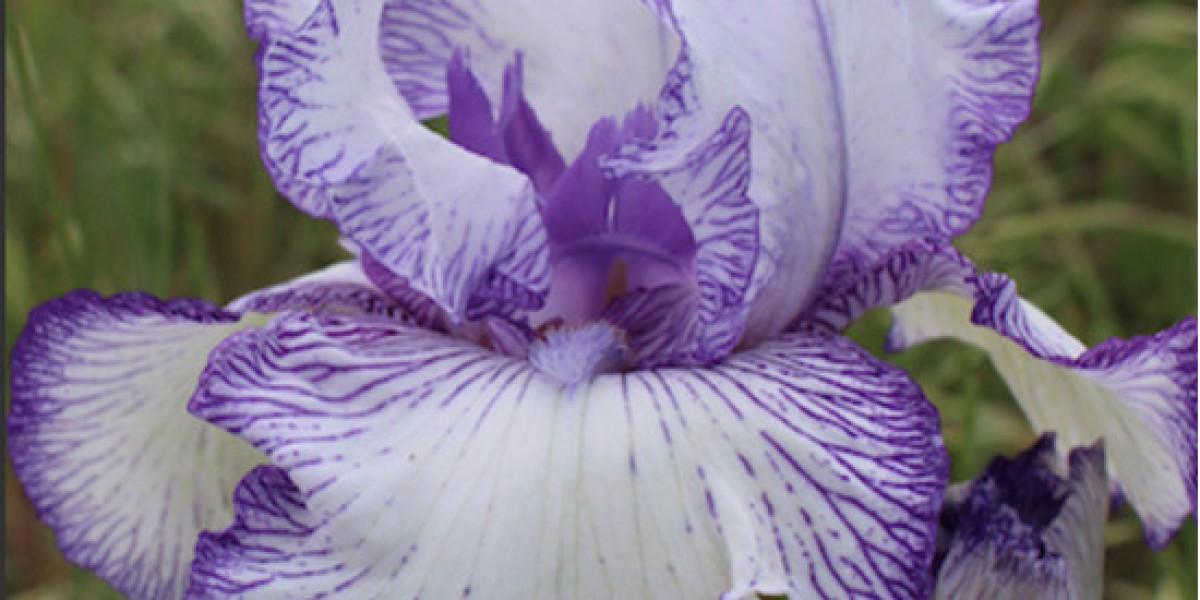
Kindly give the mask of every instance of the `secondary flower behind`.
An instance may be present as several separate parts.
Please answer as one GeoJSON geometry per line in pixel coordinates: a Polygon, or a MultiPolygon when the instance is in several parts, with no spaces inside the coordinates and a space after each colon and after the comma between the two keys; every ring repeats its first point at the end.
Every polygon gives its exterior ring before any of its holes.
{"type": "Polygon", "coordinates": [[[1089,351],[1021,299],[1004,276],[979,272],[947,244],[977,219],[990,181],[992,152],[1026,116],[1036,76],[1038,20],[1031,2],[792,3],[640,2],[421,2],[390,0],[246,0],[247,29],[260,43],[260,138],[264,160],[280,191],[300,209],[338,225],[355,259],[219,307],[200,301],[77,292],[35,309],[14,353],[10,441],[15,469],[67,557],[101,574],[130,597],[572,598],[714,597],[927,598],[937,578],[978,571],[969,552],[933,569],[948,468],[936,413],[907,375],[859,349],[839,332],[867,309],[897,305],[896,347],[938,336],[962,337],[991,351],[1038,430],[1058,430],[1063,452],[1103,437],[1108,454],[1087,450],[1087,499],[1106,474],[1143,519],[1152,545],[1164,544],[1196,505],[1196,329],[1192,319],[1152,338],[1110,341],[1089,351]],[[448,140],[421,124],[440,115],[448,119],[448,140]]]}
{"type": "Polygon", "coordinates": [[[995,459],[975,482],[950,487],[944,504],[935,569],[937,573],[936,599],[943,600],[966,598],[1049,598],[1071,600],[1101,597],[1103,576],[1104,528],[1110,500],[1101,446],[1074,448],[1066,459],[1055,453],[1054,434],[1046,434],[1031,448],[1013,460],[995,459]]]}

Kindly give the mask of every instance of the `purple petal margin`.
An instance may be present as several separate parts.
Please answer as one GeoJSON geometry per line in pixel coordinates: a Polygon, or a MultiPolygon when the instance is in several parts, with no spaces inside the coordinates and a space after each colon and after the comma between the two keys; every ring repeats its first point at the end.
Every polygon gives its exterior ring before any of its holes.
{"type": "MultiPolygon", "coordinates": [[[[1033,356],[1092,378],[1126,398],[1127,406],[1155,431],[1169,448],[1190,503],[1191,514],[1195,515],[1197,504],[1197,320],[1189,317],[1155,336],[1107,340],[1075,356],[1060,353],[1065,343],[1048,334],[1041,314],[1031,312],[1022,302],[1012,281],[998,273],[984,273],[976,280],[977,300],[971,319],[974,324],[990,328],[1017,343],[1033,356]],[[1153,391],[1146,397],[1146,386],[1154,386],[1164,391],[1153,391]]],[[[1162,549],[1174,534],[1185,515],[1146,515],[1135,503],[1134,508],[1144,520],[1147,541],[1152,548],[1162,549]]]]}
{"type": "Polygon", "coordinates": [[[379,46],[387,30],[381,28],[383,2],[343,3],[326,1],[291,35],[272,37],[259,54],[259,138],[265,165],[280,191],[304,212],[334,221],[344,236],[415,289],[434,300],[456,320],[465,318],[477,293],[494,303],[500,297],[520,307],[539,303],[548,285],[544,233],[540,228],[532,185],[520,172],[459,147],[424,127],[389,81],[379,46]]]}
{"type": "Polygon", "coordinates": [[[321,0],[243,0],[243,14],[248,36],[263,43],[273,36],[290,34],[301,27],[304,22],[314,13],[321,0]]]}
{"type": "MultiPolygon", "coordinates": [[[[1029,115],[1039,71],[1039,35],[1041,27],[1036,0],[952,0],[933,7],[918,5],[907,8],[914,55],[875,83],[867,80],[847,84],[845,115],[852,124],[857,116],[863,127],[888,123],[879,113],[892,111],[891,131],[851,131],[849,185],[847,211],[833,262],[833,274],[853,264],[868,264],[895,247],[917,238],[956,236],[968,230],[980,216],[992,180],[994,152],[1029,115]],[[885,98],[887,87],[909,85],[908,89],[894,90],[895,98],[885,98]],[[879,144],[876,137],[881,135],[905,142],[879,144]]],[[[875,51],[894,52],[889,45],[877,45],[875,51]]],[[[889,61],[886,55],[874,55],[876,61],[889,61]]]]}
{"type": "Polygon", "coordinates": [[[817,328],[840,332],[870,310],[891,306],[909,298],[918,292],[941,291],[963,294],[971,294],[970,278],[975,274],[974,266],[945,241],[934,239],[922,239],[909,242],[888,252],[872,265],[853,268],[844,272],[837,278],[829,278],[816,300],[788,329],[817,328]]]}
{"type": "MultiPolygon", "coordinates": [[[[298,489],[281,469],[265,465],[257,467],[245,477],[236,489],[233,500],[236,508],[236,518],[232,527],[225,533],[206,532],[201,535],[195,551],[196,561],[191,577],[192,583],[185,598],[189,600],[203,600],[207,598],[236,596],[245,586],[243,582],[222,579],[221,572],[245,564],[265,563],[286,565],[297,563],[302,566],[305,556],[277,552],[272,547],[283,545],[277,540],[299,540],[311,535],[317,528],[316,523],[306,523],[301,518],[305,515],[303,500],[298,489]],[[275,542],[264,543],[264,538],[275,542]]],[[[256,585],[268,585],[275,576],[264,569],[256,585]]],[[[302,589],[295,598],[306,597],[302,589]]],[[[291,574],[299,577],[304,574],[302,570],[291,574]]]]}
{"type": "Polygon", "coordinates": [[[237,480],[264,457],[241,441],[189,415],[185,409],[212,347],[238,331],[268,322],[266,313],[307,312],[348,315],[391,323],[412,323],[418,316],[373,285],[356,262],[347,262],[237,299],[226,310],[200,300],[159,300],[146,294],[132,293],[105,298],[92,291],[78,291],[35,308],[17,343],[12,358],[13,405],[8,420],[10,449],[15,470],[43,520],[54,530],[65,557],[96,572],[132,598],[168,598],[182,595],[196,537],[202,530],[226,527],[233,516],[229,496],[237,480]]]}
{"type": "Polygon", "coordinates": [[[12,355],[12,406],[8,418],[8,445],[14,469],[41,518],[53,530],[62,553],[67,559],[95,572],[132,599],[176,598],[183,592],[195,540],[201,530],[227,526],[233,516],[228,496],[237,480],[263,457],[239,440],[188,415],[184,408],[212,345],[243,327],[236,315],[199,300],[162,301],[145,294],[129,293],[106,298],[85,289],[36,307],[18,339],[12,355]]]}
{"type": "Polygon", "coordinates": [[[1056,431],[1066,445],[1087,445],[1102,437],[1108,450],[1109,475],[1142,520],[1148,545],[1156,549],[1164,547],[1188,514],[1195,514],[1197,503],[1197,323],[1191,317],[1154,336],[1107,340],[1089,350],[1033,305],[1020,298],[1011,279],[996,273],[984,273],[970,279],[974,300],[953,294],[920,294],[894,308],[896,319],[887,345],[899,350],[932,338],[950,337],[976,344],[987,352],[1036,431],[1056,431]]]}
{"type": "Polygon", "coordinates": [[[1196,321],[1190,318],[1155,336],[1128,340],[1112,339],[1089,350],[1035,307],[1020,299],[1010,279],[997,273],[977,273],[973,265],[942,240],[917,240],[886,253],[875,265],[851,268],[826,284],[817,303],[791,328],[812,331],[840,331],[868,310],[893,305],[896,320],[885,346],[890,350],[901,350],[931,338],[950,337],[976,344],[988,352],[1036,430],[1057,430],[1068,445],[1086,445],[1105,435],[1113,482],[1133,486],[1130,502],[1145,524],[1148,544],[1158,549],[1165,545],[1188,512],[1195,514],[1197,469],[1196,321]],[[1168,492],[1162,479],[1147,478],[1147,473],[1173,473],[1178,477],[1168,492]]]}
{"type": "Polygon", "coordinates": [[[214,355],[190,410],[249,441],[270,457],[275,469],[260,471],[242,487],[237,524],[223,534],[206,536],[193,570],[192,597],[524,597],[746,597],[756,592],[808,598],[925,598],[930,592],[935,527],[948,470],[936,413],[907,376],[837,336],[791,334],[709,369],[665,369],[599,376],[581,385],[564,386],[543,377],[526,362],[504,359],[450,338],[390,323],[293,314],[228,340],[214,355]]]}
{"type": "Polygon", "coordinates": [[[658,154],[665,157],[717,122],[730,107],[742,107],[754,120],[750,196],[763,214],[758,227],[762,254],[754,272],[749,294],[754,303],[746,327],[746,343],[753,345],[786,328],[812,302],[820,288],[868,266],[914,239],[951,237],[967,230],[979,215],[992,176],[992,153],[1028,115],[1038,71],[1037,38],[1040,28],[1034,0],[953,0],[931,3],[863,2],[759,3],[718,6],[709,2],[652,2],[652,8],[679,31],[685,47],[663,90],[659,110],[670,124],[658,154]]]}

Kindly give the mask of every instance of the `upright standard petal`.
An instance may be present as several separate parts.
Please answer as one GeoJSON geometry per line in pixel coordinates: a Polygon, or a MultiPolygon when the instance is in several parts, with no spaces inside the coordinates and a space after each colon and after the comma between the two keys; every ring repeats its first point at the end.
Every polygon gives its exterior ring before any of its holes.
{"type": "Polygon", "coordinates": [[[249,441],[269,456],[274,466],[247,479],[239,492],[238,523],[224,534],[204,535],[193,573],[191,597],[318,597],[335,593],[360,598],[643,598],[752,598],[756,592],[808,598],[924,598],[929,593],[934,529],[947,469],[935,412],[908,377],[839,337],[789,335],[706,370],[667,369],[579,378],[557,377],[605,359],[620,340],[581,332],[586,348],[569,352],[570,339],[531,348],[533,367],[427,331],[346,319],[295,315],[231,339],[215,352],[191,411],[249,441]]]}
{"type": "Polygon", "coordinates": [[[1014,459],[995,459],[975,482],[953,487],[943,511],[939,557],[935,600],[964,600],[1011,599],[1100,600],[1102,591],[1104,552],[1104,531],[1109,503],[1103,446],[1072,449],[1065,465],[1054,449],[1054,435],[1047,434],[1032,448],[1014,459]]]}
{"type": "Polygon", "coordinates": [[[229,526],[233,517],[231,494],[242,476],[265,457],[244,442],[188,414],[184,408],[213,347],[228,336],[255,323],[201,301],[180,300],[164,302],[139,293],[103,298],[94,292],[79,291],[36,308],[15,347],[12,360],[12,407],[8,420],[8,443],[15,471],[43,521],[53,529],[63,556],[98,574],[133,599],[178,598],[186,589],[188,569],[199,532],[229,526]]]}
{"type": "Polygon", "coordinates": [[[495,107],[502,98],[506,69],[518,54],[525,60],[525,93],[538,118],[551,134],[555,145],[569,162],[582,150],[592,123],[602,118],[623,115],[634,107],[654,100],[677,56],[679,43],[674,31],[637,0],[560,0],[553,2],[530,0],[385,0],[381,22],[380,51],[390,77],[417,117],[424,120],[446,113],[449,101],[445,70],[456,52],[465,52],[495,107]]]}
{"type": "Polygon", "coordinates": [[[727,3],[702,0],[675,0],[656,4],[683,37],[685,53],[663,94],[662,110],[676,127],[662,142],[646,149],[637,159],[644,163],[672,164],[679,161],[695,132],[711,131],[732,107],[742,107],[752,118],[750,197],[762,211],[759,240],[764,252],[755,269],[751,297],[757,299],[748,324],[747,341],[752,344],[784,328],[810,299],[827,271],[873,262],[880,254],[915,238],[960,234],[977,218],[991,177],[991,153],[1027,115],[1037,70],[1036,38],[1039,28],[1033,2],[943,0],[935,3],[855,2],[783,2],[727,3]]]}
{"type": "Polygon", "coordinates": [[[830,27],[826,31],[839,50],[834,63],[840,85],[847,146],[847,210],[834,261],[834,270],[846,263],[869,261],[895,246],[917,237],[954,236],[964,232],[978,219],[991,183],[993,153],[998,145],[1008,140],[1029,114],[1039,68],[1038,36],[1041,28],[1036,0],[940,0],[933,2],[827,3],[830,27]]]}
{"type": "Polygon", "coordinates": [[[272,37],[260,53],[260,139],[265,163],[282,192],[303,209],[315,215],[332,219],[362,250],[461,320],[475,293],[488,288],[497,275],[509,275],[513,286],[536,297],[545,293],[544,235],[538,222],[532,185],[520,172],[459,147],[424,127],[392,86],[380,55],[382,0],[325,0],[294,35],[272,37]]]}
{"type": "Polygon", "coordinates": [[[1109,472],[1143,522],[1148,544],[1162,549],[1187,515],[1196,511],[1197,458],[1197,321],[1189,318],[1156,335],[1125,340],[1112,339],[1088,349],[1038,309],[1019,297],[1010,279],[991,272],[973,278],[975,301],[953,293],[922,293],[897,306],[889,344],[899,350],[932,338],[955,338],[975,345],[986,351],[1036,431],[1055,431],[1066,446],[1082,446],[1103,438],[1106,447],[1109,472]]]}
{"type": "Polygon", "coordinates": [[[347,263],[238,299],[227,311],[196,299],[163,301],[144,294],[126,294],[105,298],[91,291],[79,291],[36,308],[18,340],[12,359],[12,409],[8,418],[8,445],[17,475],[41,517],[53,529],[65,557],[101,575],[132,599],[177,598],[184,593],[195,544],[201,531],[228,527],[233,518],[231,495],[238,480],[265,457],[244,442],[188,414],[185,408],[213,347],[236,332],[267,323],[267,313],[293,310],[376,316],[391,322],[404,317],[404,310],[371,285],[354,263],[347,263]]]}

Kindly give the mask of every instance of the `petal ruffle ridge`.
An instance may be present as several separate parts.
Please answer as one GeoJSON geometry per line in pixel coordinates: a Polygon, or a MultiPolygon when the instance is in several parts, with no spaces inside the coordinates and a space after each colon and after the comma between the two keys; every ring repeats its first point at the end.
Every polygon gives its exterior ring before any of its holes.
{"type": "Polygon", "coordinates": [[[1036,431],[1055,431],[1067,447],[1089,445],[1102,438],[1106,445],[1109,473],[1143,522],[1148,544],[1162,549],[1187,515],[1196,513],[1197,451],[1197,332],[1195,319],[1189,318],[1154,336],[1109,340],[1089,349],[1065,331],[1039,309],[1020,298],[1008,277],[988,272],[973,278],[974,300],[952,293],[922,293],[894,308],[895,322],[888,344],[900,350],[933,338],[955,338],[977,346],[986,351],[1036,431]]]}
{"type": "Polygon", "coordinates": [[[934,528],[948,467],[935,412],[908,378],[839,337],[790,335],[707,370],[670,369],[599,376],[590,382],[563,387],[522,361],[510,360],[431,332],[359,320],[295,315],[231,339],[217,350],[190,410],[240,436],[267,454],[279,471],[264,470],[244,483],[239,524],[224,534],[205,536],[190,591],[194,597],[313,597],[338,591],[360,597],[752,597],[753,592],[827,598],[861,595],[921,599],[929,592],[934,528]],[[285,472],[294,489],[277,477],[285,472]]]}
{"type": "Polygon", "coordinates": [[[979,217],[991,183],[993,154],[998,145],[1009,140],[1018,125],[1028,117],[1040,66],[1038,40],[1041,27],[1036,0],[940,0],[935,2],[867,5],[860,3],[829,2],[832,40],[838,40],[837,72],[841,83],[849,165],[846,214],[832,269],[848,264],[870,262],[892,248],[918,237],[952,237],[967,231],[979,217]],[[878,27],[864,28],[862,22],[875,23],[878,27]],[[911,50],[897,55],[896,48],[911,50]]]}
{"type": "Polygon", "coordinates": [[[819,300],[812,305],[791,325],[791,329],[813,329],[840,332],[870,310],[891,306],[907,299],[920,292],[940,291],[970,296],[974,287],[969,283],[976,273],[974,265],[945,241],[933,239],[919,239],[895,248],[870,265],[856,266],[842,273],[839,278],[828,280],[818,296],[819,300]]]}
{"type": "Polygon", "coordinates": [[[740,107],[753,118],[749,196],[761,211],[760,238],[764,259],[757,263],[749,296],[754,300],[746,336],[751,345],[784,328],[811,299],[828,271],[837,279],[843,270],[872,263],[892,249],[916,238],[952,236],[964,232],[979,215],[990,180],[992,152],[1028,114],[1038,67],[1036,38],[1040,27],[1033,1],[1001,2],[946,0],[932,3],[846,2],[728,4],[698,0],[676,0],[657,4],[665,19],[675,25],[684,43],[684,53],[664,91],[659,108],[673,127],[661,142],[642,153],[642,162],[673,164],[698,132],[712,131],[731,108],[740,107]]]}
{"type": "Polygon", "coordinates": [[[243,4],[243,17],[249,37],[262,42],[276,35],[284,35],[294,32],[313,14],[321,0],[245,0],[243,4]]]}

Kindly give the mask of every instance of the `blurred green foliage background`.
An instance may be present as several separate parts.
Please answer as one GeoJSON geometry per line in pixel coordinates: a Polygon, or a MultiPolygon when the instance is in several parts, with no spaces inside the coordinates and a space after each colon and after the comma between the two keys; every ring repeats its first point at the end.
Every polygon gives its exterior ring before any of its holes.
{"type": "MultiPolygon", "coordinates": [[[[10,350],[30,308],[80,286],[110,293],[132,289],[225,302],[244,292],[326,265],[342,256],[334,227],[303,216],[278,197],[259,162],[255,130],[254,48],[242,30],[239,3],[178,0],[11,0],[6,3],[5,61],[6,169],[5,187],[6,349],[10,350]]],[[[998,155],[995,185],[981,223],[957,244],[982,267],[1012,274],[1026,295],[1089,345],[1111,337],[1153,333],[1197,310],[1197,18],[1195,5],[1180,1],[1062,0],[1045,4],[1043,73],[1033,117],[998,155]]],[[[941,410],[957,481],[974,475],[996,453],[1013,454],[1032,441],[1032,434],[982,354],[958,344],[938,342],[889,359],[909,368],[941,410]]],[[[119,598],[105,584],[61,560],[6,465],[5,590],[25,599],[119,598]]],[[[1169,548],[1157,554],[1146,551],[1136,519],[1126,510],[1118,515],[1108,531],[1107,597],[1124,600],[1196,598],[1196,526],[1192,520],[1169,548]]],[[[878,350],[887,315],[873,313],[851,332],[867,346],[878,350]]]]}

